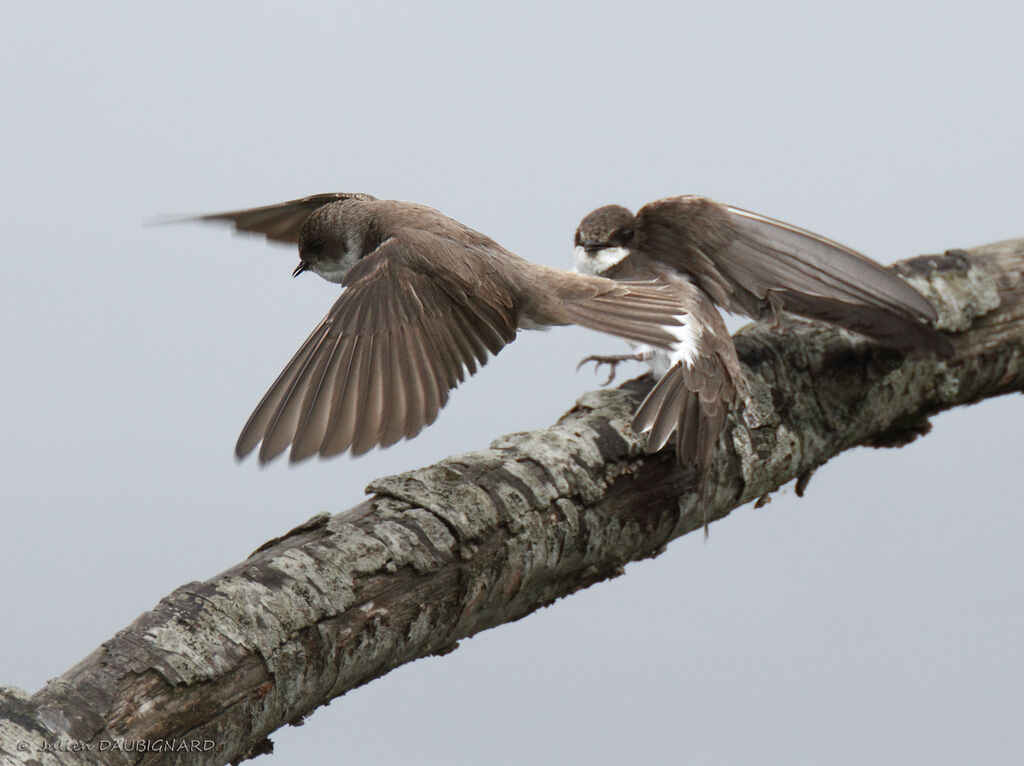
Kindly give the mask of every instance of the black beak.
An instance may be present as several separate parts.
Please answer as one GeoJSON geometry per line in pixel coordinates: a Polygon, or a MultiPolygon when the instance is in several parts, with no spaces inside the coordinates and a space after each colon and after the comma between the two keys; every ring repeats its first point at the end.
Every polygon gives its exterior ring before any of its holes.
{"type": "Polygon", "coordinates": [[[297,277],[297,276],[305,271],[309,269],[309,264],[304,261],[300,261],[299,265],[295,268],[292,274],[293,277],[297,277]]]}
{"type": "Polygon", "coordinates": [[[607,246],[607,243],[600,242],[591,240],[586,240],[581,244],[586,252],[593,252],[601,249],[607,246]]]}

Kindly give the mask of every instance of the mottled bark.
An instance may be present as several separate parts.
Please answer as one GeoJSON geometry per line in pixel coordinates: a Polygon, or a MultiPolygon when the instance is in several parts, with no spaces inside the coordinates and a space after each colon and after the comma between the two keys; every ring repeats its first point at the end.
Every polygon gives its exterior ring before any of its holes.
{"type": "MultiPolygon", "coordinates": [[[[0,756],[4,763],[224,763],[269,750],[268,733],[409,660],[453,650],[459,639],[512,620],[588,585],[620,574],[625,563],[654,555],[669,541],[703,525],[685,474],[677,468],[671,450],[647,457],[627,423],[651,381],[643,377],[614,390],[589,393],[550,429],[505,436],[483,451],[452,457],[436,465],[371,483],[369,499],[345,513],[315,517],[215,578],[182,586],[75,666],[32,696],[13,688],[0,689],[0,756]],[[122,752],[102,743],[141,743],[160,752],[122,752]]],[[[796,478],[800,492],[814,468],[855,445],[900,446],[928,431],[928,417],[941,410],[1024,388],[1024,239],[912,260],[895,266],[940,308],[939,328],[953,333],[958,357],[951,363],[907,359],[858,337],[809,323],[793,322],[785,334],[748,326],[735,338],[751,384],[750,402],[729,421],[713,470],[710,517],[716,519],[796,478]]]]}

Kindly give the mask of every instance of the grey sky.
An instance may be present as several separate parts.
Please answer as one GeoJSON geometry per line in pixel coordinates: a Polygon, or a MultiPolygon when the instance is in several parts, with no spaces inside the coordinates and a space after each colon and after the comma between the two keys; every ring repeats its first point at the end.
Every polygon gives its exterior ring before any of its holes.
{"type": "MultiPolygon", "coordinates": [[[[143,228],[155,215],[233,209],[324,191],[355,191],[431,204],[534,261],[568,267],[576,222],[601,203],[641,204],[667,194],[700,193],[821,232],[884,261],[1024,235],[1024,57],[1019,4],[867,3],[464,4],[232,4],[17,4],[0,30],[3,161],[0,359],[4,359],[0,499],[0,607],[9,620],[0,637],[0,682],[35,691],[184,581],[206,579],[316,512],[352,506],[369,480],[483,446],[503,433],[547,425],[602,379],[573,369],[581,355],[622,350],[618,342],[576,328],[526,334],[455,393],[439,421],[414,441],[365,456],[266,468],[232,460],[233,440],[259,397],[335,298],[337,288],[310,275],[291,281],[296,254],[206,226],[143,228]]],[[[850,452],[819,471],[802,501],[786,490],[763,510],[742,509],[701,538],[679,540],[660,558],[510,626],[483,634],[445,658],[416,662],[321,709],[304,727],[276,733],[277,763],[736,763],[1011,763],[1024,748],[1020,540],[1024,535],[1017,481],[1024,402],[1018,395],[938,417],[933,434],[902,450],[850,452]]]]}

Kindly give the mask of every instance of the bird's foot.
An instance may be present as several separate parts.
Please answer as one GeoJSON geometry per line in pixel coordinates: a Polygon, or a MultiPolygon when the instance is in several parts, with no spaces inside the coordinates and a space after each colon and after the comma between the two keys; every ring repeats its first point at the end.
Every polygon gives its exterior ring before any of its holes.
{"type": "Polygon", "coordinates": [[[588,362],[595,362],[595,372],[599,369],[602,364],[607,364],[610,368],[609,376],[602,386],[607,386],[615,379],[617,365],[626,361],[644,361],[644,357],[641,353],[636,354],[607,356],[599,355],[592,355],[585,358],[580,361],[576,369],[579,370],[582,366],[588,362]]]}

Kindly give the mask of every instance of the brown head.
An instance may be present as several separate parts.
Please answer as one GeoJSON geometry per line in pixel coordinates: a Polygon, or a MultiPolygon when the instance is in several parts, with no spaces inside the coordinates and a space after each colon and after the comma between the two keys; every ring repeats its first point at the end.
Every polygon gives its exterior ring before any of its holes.
{"type": "Polygon", "coordinates": [[[340,282],[360,258],[375,247],[378,242],[370,242],[373,226],[368,202],[356,199],[346,199],[323,205],[312,212],[302,227],[298,241],[300,263],[293,272],[293,277],[308,270],[331,282],[340,282]]]}
{"type": "Polygon", "coordinates": [[[575,235],[575,271],[582,273],[600,275],[612,268],[627,256],[635,237],[634,216],[628,209],[614,204],[596,209],[585,217],[580,223],[575,235]]]}

